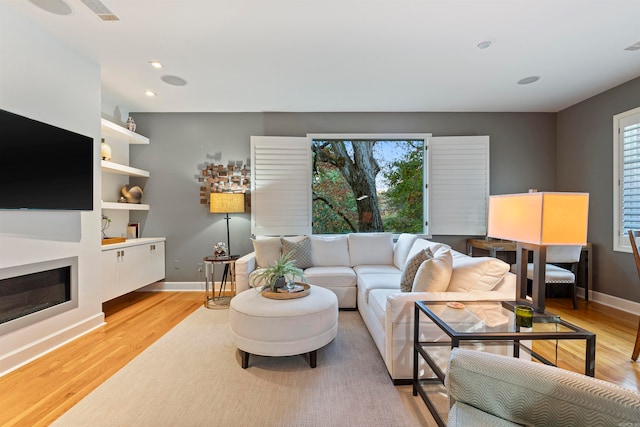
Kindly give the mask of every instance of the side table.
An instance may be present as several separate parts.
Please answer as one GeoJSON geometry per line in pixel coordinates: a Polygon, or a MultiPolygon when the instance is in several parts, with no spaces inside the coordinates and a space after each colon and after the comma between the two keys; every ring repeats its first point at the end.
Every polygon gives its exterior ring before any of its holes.
{"type": "Polygon", "coordinates": [[[227,256],[208,256],[203,258],[205,266],[205,297],[204,306],[207,308],[228,308],[231,297],[235,296],[236,289],[235,262],[241,256],[237,255],[231,255],[227,256]],[[215,270],[217,265],[222,265],[224,268],[219,291],[217,297],[215,291],[215,270]],[[222,293],[228,282],[230,285],[231,296],[223,296],[222,293]]]}

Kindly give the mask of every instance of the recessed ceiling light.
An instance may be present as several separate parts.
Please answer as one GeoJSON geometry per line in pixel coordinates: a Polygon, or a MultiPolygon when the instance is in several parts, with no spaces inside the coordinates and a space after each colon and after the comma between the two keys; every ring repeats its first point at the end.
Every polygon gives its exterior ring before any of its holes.
{"type": "Polygon", "coordinates": [[[145,90],[144,93],[146,96],[151,97],[155,97],[157,94],[154,92],[150,90],[145,90]]]}
{"type": "Polygon", "coordinates": [[[184,86],[188,83],[187,82],[186,80],[180,77],[172,75],[165,75],[161,77],[161,80],[170,85],[177,86],[184,86]]]}
{"type": "Polygon", "coordinates": [[[538,81],[541,78],[538,76],[529,76],[518,81],[517,83],[521,85],[525,85],[533,83],[538,81]]]}
{"type": "Polygon", "coordinates": [[[72,11],[71,7],[67,3],[62,0],[30,0],[31,3],[40,8],[48,12],[59,15],[71,15],[72,11]]]}
{"type": "Polygon", "coordinates": [[[156,61],[149,61],[149,64],[154,68],[159,69],[163,68],[163,66],[160,62],[156,61]]]}
{"type": "Polygon", "coordinates": [[[492,42],[490,41],[482,41],[476,46],[480,49],[485,49],[491,46],[492,42]]]}

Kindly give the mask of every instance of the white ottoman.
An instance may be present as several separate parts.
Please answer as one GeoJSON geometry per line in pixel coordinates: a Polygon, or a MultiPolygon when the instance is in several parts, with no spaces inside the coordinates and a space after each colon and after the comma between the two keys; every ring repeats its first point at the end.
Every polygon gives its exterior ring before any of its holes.
{"type": "Polygon", "coordinates": [[[338,320],[338,301],[335,293],[321,287],[311,285],[309,295],[301,298],[282,300],[265,298],[254,288],[242,292],[231,299],[229,317],[232,341],[242,354],[242,367],[247,369],[250,354],[266,356],[288,356],[309,353],[311,367],[316,368],[317,350],[332,341],[337,336],[338,320]]]}

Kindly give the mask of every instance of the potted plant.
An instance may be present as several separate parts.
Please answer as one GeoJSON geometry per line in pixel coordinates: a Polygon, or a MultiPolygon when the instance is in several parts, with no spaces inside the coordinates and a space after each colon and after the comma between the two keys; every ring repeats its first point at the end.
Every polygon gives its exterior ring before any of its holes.
{"type": "Polygon", "coordinates": [[[298,278],[306,283],[306,279],[302,270],[295,266],[295,260],[290,260],[290,254],[283,254],[275,263],[257,274],[251,277],[251,283],[255,288],[255,283],[260,280],[264,280],[265,285],[263,286],[262,290],[270,289],[272,291],[287,286],[288,282],[298,278]]]}

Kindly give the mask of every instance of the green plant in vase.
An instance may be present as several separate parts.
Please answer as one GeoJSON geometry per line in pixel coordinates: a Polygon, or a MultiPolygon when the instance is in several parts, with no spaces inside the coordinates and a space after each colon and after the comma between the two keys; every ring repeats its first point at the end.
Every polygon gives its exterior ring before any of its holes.
{"type": "Polygon", "coordinates": [[[282,254],[275,263],[257,274],[251,277],[251,283],[254,288],[257,281],[263,280],[265,284],[262,289],[263,290],[269,289],[274,292],[277,288],[280,288],[290,286],[289,283],[297,278],[306,283],[306,278],[302,270],[295,265],[296,260],[290,260],[290,254],[282,254]]]}

